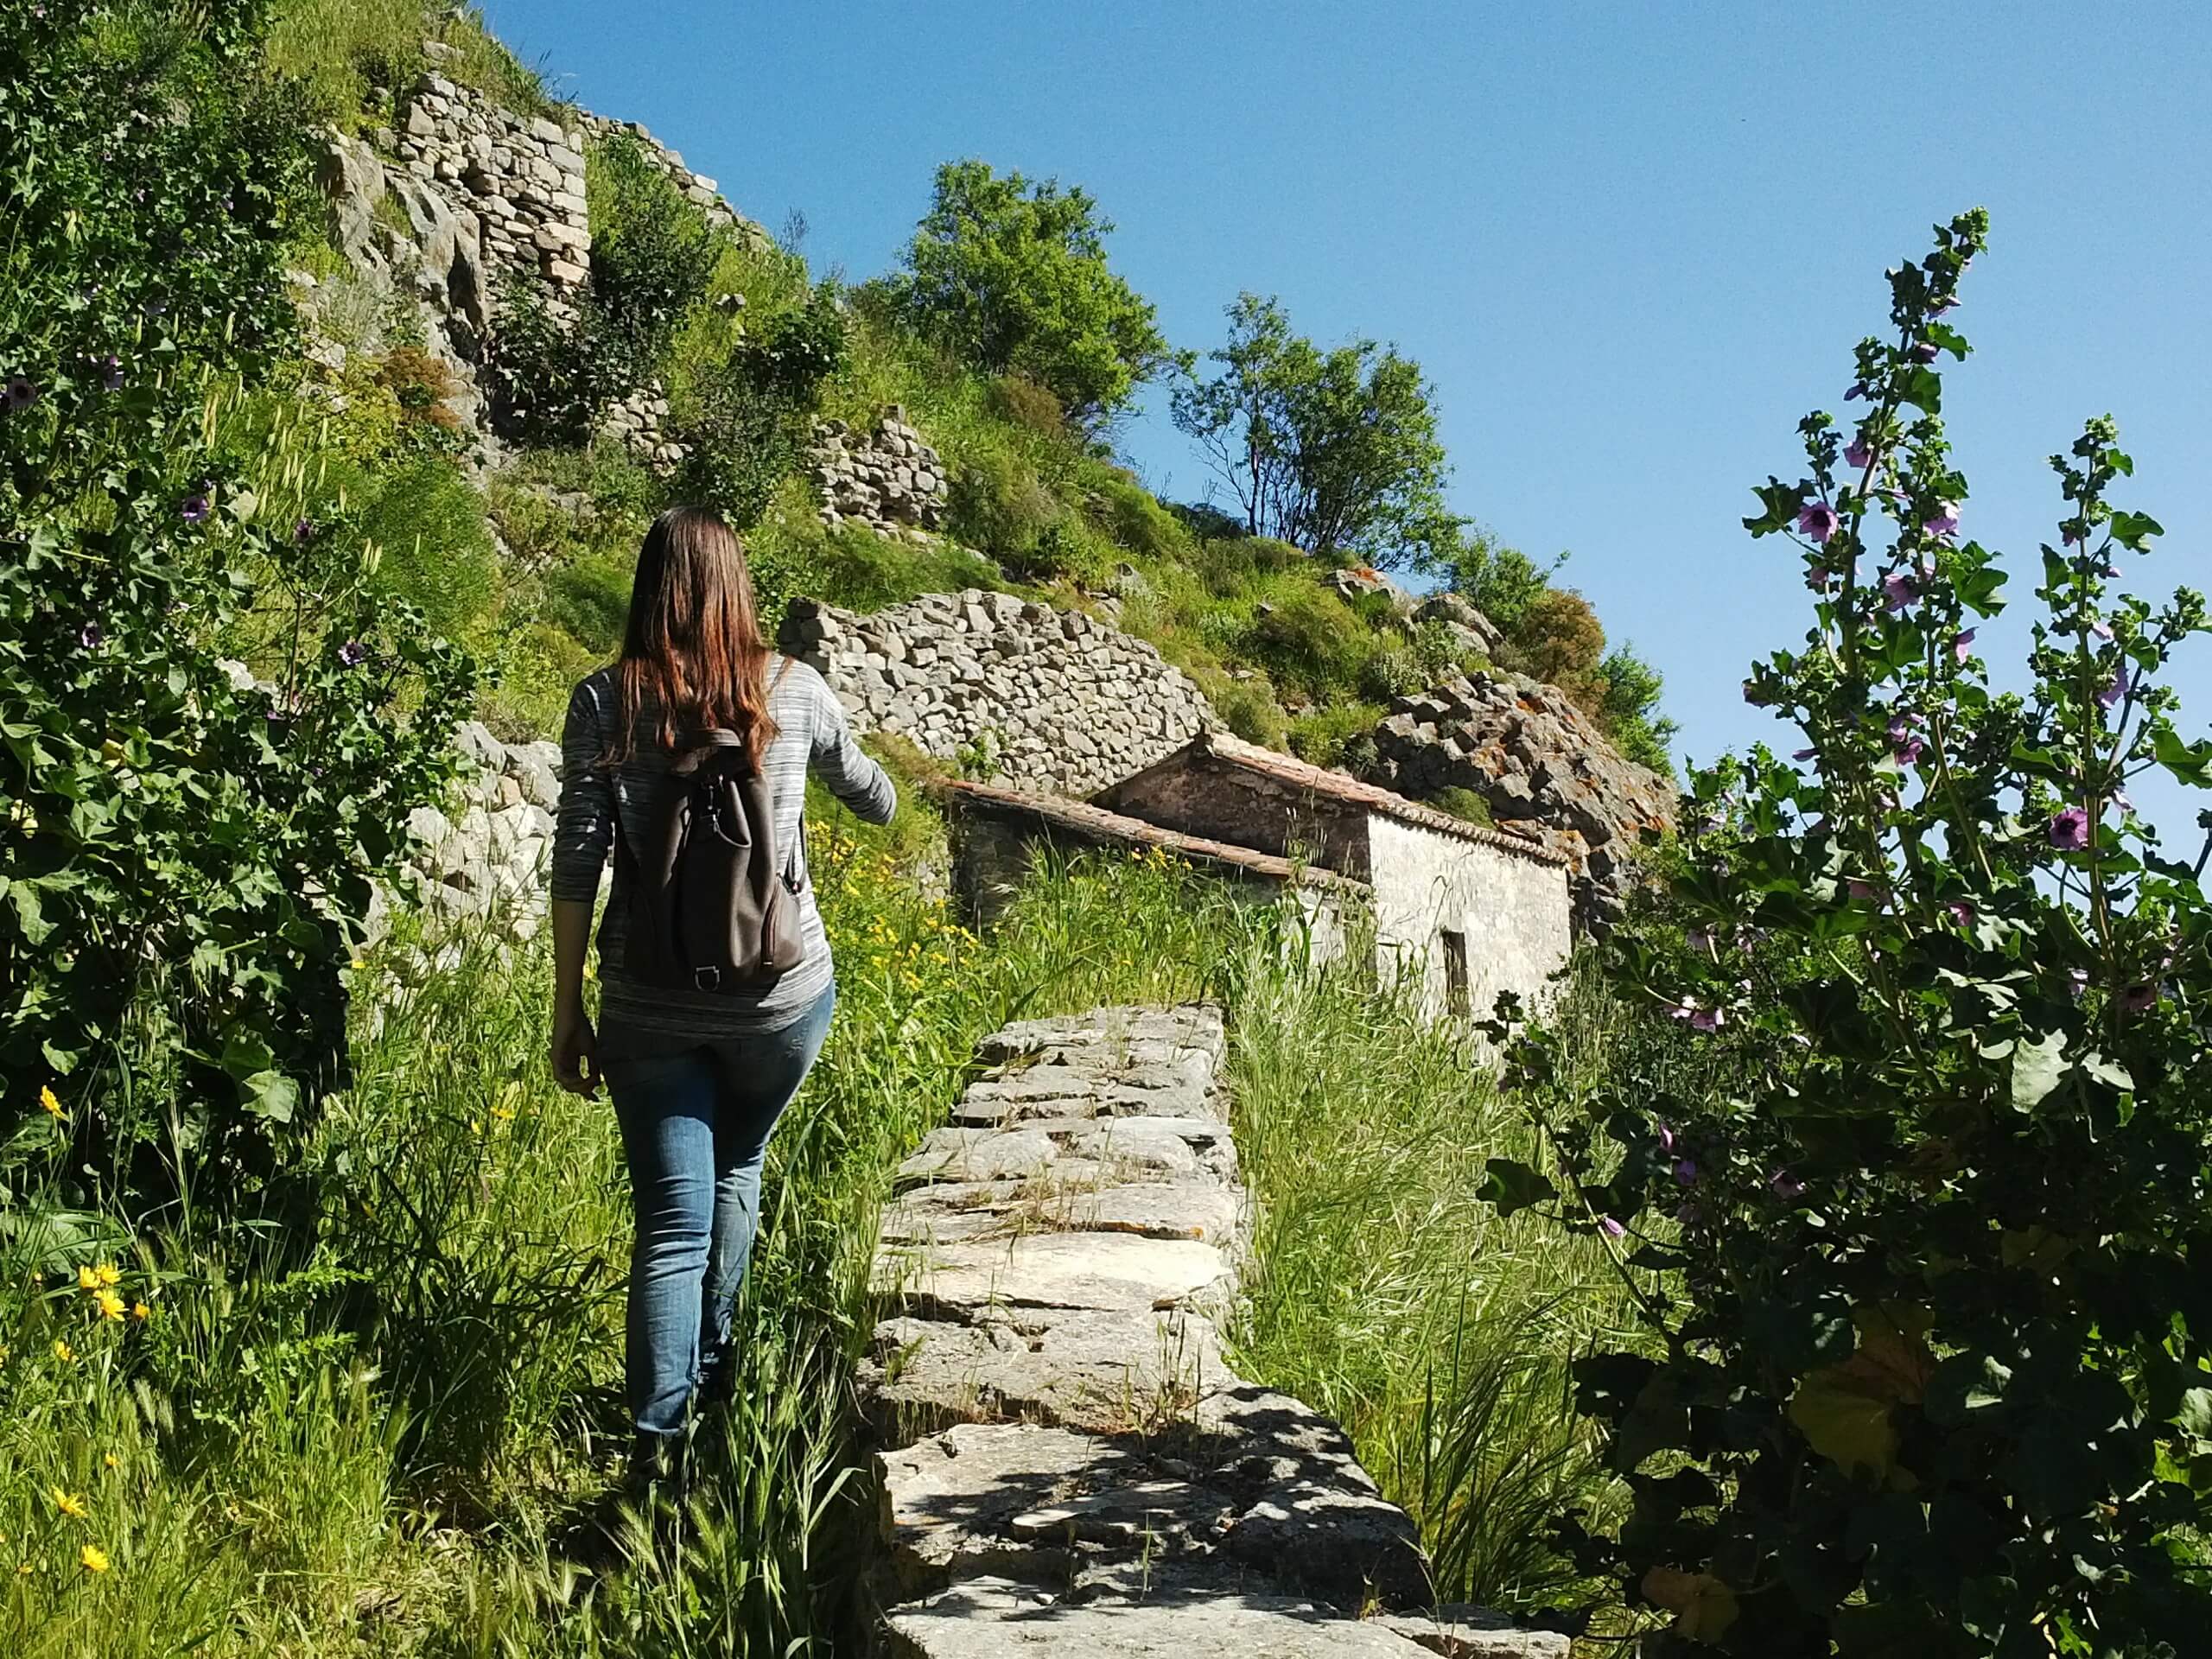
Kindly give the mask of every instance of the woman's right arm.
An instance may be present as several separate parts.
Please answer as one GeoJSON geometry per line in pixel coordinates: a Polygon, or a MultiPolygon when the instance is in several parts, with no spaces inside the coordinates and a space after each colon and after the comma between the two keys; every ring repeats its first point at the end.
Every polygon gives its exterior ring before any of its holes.
{"type": "Polygon", "coordinates": [[[814,699],[811,768],[827,787],[862,821],[878,824],[889,823],[897,806],[896,789],[884,769],[856,744],[843,708],[824,682],[809,670],[814,699]]]}
{"type": "Polygon", "coordinates": [[[587,682],[572,695],[563,737],[563,766],[550,883],[556,972],[550,1058],[556,1079],[563,1088],[587,1096],[597,1090],[596,1039],[582,995],[584,970],[598,887],[614,833],[615,794],[612,777],[601,761],[606,747],[598,702],[587,682]]]}

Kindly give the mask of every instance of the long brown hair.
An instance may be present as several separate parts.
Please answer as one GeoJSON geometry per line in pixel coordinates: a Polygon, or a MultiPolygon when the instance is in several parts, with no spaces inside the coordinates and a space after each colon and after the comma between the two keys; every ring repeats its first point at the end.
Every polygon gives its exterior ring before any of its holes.
{"type": "Polygon", "coordinates": [[[767,710],[766,658],[742,541],[719,516],[702,507],[680,506],[662,512],[645,537],[636,569],[621,654],[614,668],[619,710],[607,760],[618,765],[633,753],[639,710],[657,710],[658,746],[671,749],[690,734],[722,728],[741,734],[756,766],[777,728],[767,710]]]}

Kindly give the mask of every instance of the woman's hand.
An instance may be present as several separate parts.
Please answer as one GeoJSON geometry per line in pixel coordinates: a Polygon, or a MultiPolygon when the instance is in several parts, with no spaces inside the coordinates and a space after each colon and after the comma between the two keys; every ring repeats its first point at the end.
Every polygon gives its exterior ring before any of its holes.
{"type": "Polygon", "coordinates": [[[550,1054],[551,1066],[559,1085],[571,1093],[588,1097],[596,1094],[601,1082],[596,1054],[596,1037],[593,1024],[580,1002],[563,1005],[555,1016],[550,1054]]]}

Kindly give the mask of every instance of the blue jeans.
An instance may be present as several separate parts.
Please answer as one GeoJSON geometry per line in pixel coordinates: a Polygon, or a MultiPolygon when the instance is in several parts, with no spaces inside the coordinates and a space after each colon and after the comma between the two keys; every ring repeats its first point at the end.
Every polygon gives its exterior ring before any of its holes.
{"type": "Polygon", "coordinates": [[[758,1224],[761,1166],[773,1127],[804,1079],[828,1033],[835,1001],[833,986],[793,1022],[771,1033],[700,1045],[662,1047],[606,1061],[603,1071],[623,1137],[636,1217],[626,1324],[626,1395],[639,1432],[666,1436],[681,1431],[703,1367],[721,1363],[728,1345],[734,1306],[747,1268],[758,1224]]]}

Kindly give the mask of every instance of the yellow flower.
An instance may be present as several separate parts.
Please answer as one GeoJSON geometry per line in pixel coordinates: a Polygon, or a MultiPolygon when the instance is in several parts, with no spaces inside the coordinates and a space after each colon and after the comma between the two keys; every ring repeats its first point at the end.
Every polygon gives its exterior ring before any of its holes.
{"type": "Polygon", "coordinates": [[[53,1344],[53,1351],[56,1358],[65,1362],[73,1362],[76,1357],[74,1351],[65,1340],[58,1339],[53,1344]]]}
{"type": "Polygon", "coordinates": [[[88,1265],[80,1265],[77,1271],[77,1281],[79,1287],[89,1293],[98,1289],[100,1281],[98,1274],[93,1268],[88,1265]]]}
{"type": "Polygon", "coordinates": [[[16,1572],[19,1575],[29,1576],[35,1571],[34,1565],[28,1561],[19,1563],[16,1572]]]}
{"type": "Polygon", "coordinates": [[[121,1275],[118,1268],[112,1262],[102,1262],[94,1268],[95,1276],[101,1286],[112,1287],[119,1284],[121,1275]]]}
{"type": "Polygon", "coordinates": [[[40,1104],[48,1115],[57,1120],[65,1120],[66,1114],[60,1103],[50,1086],[42,1086],[40,1092],[40,1104]]]}
{"type": "Polygon", "coordinates": [[[111,1452],[103,1455],[103,1465],[106,1469],[112,1470],[120,1467],[120,1459],[111,1452]]]}
{"type": "Polygon", "coordinates": [[[104,1320],[120,1320],[124,1315],[125,1303],[115,1291],[104,1287],[94,1293],[99,1316],[104,1320]]]}
{"type": "Polygon", "coordinates": [[[50,1488],[51,1497],[60,1513],[69,1517],[81,1519],[88,1516],[88,1509],[83,1498],[67,1492],[61,1487],[50,1488]]]}
{"type": "Polygon", "coordinates": [[[96,1546],[87,1544],[81,1547],[79,1555],[81,1565],[88,1571],[97,1573],[108,1572],[111,1564],[109,1555],[96,1546]]]}
{"type": "Polygon", "coordinates": [[[149,1319],[152,1310],[144,1301],[137,1301],[131,1308],[131,1317],[137,1321],[143,1322],[149,1319]]]}

